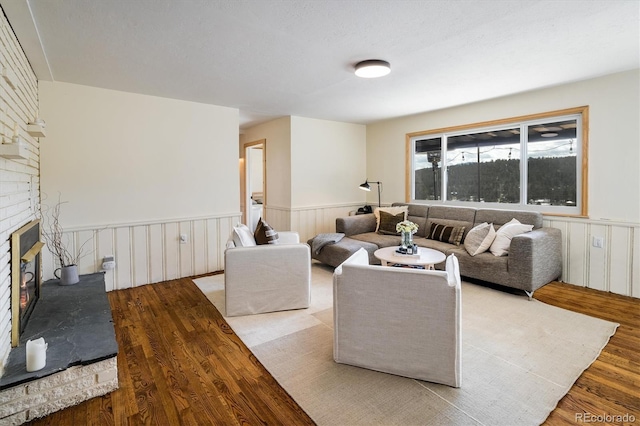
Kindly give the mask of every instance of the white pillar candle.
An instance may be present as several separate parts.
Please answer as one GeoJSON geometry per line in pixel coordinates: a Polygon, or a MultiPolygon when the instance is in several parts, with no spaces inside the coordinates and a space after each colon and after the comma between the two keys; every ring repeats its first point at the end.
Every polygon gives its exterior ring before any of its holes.
{"type": "Polygon", "coordinates": [[[46,351],[48,346],[45,342],[43,337],[33,340],[28,340],[26,344],[26,368],[27,372],[32,372],[37,371],[45,367],[46,363],[46,351]]]}

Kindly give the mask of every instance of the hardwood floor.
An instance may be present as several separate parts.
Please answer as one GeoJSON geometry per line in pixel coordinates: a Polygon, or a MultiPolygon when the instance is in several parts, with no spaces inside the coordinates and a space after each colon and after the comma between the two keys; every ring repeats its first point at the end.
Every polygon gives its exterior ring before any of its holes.
{"type": "MultiPolygon", "coordinates": [[[[171,425],[247,425],[251,424],[288,425],[315,424],[269,374],[228,326],[221,315],[189,278],[176,280],[109,293],[119,348],[118,363],[120,388],[108,395],[99,397],[35,421],[33,425],[135,425],[148,424],[171,425]]],[[[640,423],[640,300],[610,294],[559,283],[552,283],[535,292],[535,298],[552,305],[621,323],[619,328],[599,357],[582,375],[546,421],[547,425],[581,424],[575,413],[588,413],[593,416],[632,415],[640,423]]]]}
{"type": "Polygon", "coordinates": [[[625,416],[629,419],[635,418],[635,421],[621,422],[612,417],[606,424],[640,424],[640,300],[561,283],[552,283],[534,292],[534,297],[545,303],[591,316],[619,323],[618,329],[595,362],[583,373],[547,419],[545,425],[556,425],[584,423],[587,416],[625,416]]]}

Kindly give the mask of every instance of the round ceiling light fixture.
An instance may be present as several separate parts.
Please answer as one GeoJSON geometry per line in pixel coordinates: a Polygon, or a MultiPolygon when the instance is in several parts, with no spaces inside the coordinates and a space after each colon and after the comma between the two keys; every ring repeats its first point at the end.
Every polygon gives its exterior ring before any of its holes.
{"type": "Polygon", "coordinates": [[[381,60],[366,60],[360,62],[355,65],[355,74],[360,77],[365,78],[375,78],[384,76],[390,73],[390,66],[389,62],[381,60]]]}

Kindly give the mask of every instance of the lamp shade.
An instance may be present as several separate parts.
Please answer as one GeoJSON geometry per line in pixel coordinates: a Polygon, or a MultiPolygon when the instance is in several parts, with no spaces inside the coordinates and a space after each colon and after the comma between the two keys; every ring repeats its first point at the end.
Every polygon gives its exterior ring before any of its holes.
{"type": "Polygon", "coordinates": [[[390,66],[389,62],[381,60],[366,60],[360,62],[355,65],[355,74],[360,77],[365,78],[375,78],[384,76],[390,73],[390,66]]]}
{"type": "Polygon", "coordinates": [[[369,184],[368,181],[365,181],[364,183],[359,186],[359,188],[366,191],[370,191],[371,189],[369,184]]]}

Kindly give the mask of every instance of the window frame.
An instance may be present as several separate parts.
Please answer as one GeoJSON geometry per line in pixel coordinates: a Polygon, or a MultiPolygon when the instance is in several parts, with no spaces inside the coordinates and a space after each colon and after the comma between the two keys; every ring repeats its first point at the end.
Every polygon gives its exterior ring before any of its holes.
{"type": "Polygon", "coordinates": [[[588,150],[589,106],[579,107],[521,116],[429,130],[409,133],[406,134],[406,162],[405,201],[412,203],[450,205],[504,209],[537,211],[549,216],[588,217],[588,150]],[[578,122],[576,140],[577,198],[575,207],[539,205],[527,204],[526,196],[528,173],[528,148],[527,143],[520,142],[520,199],[518,203],[477,202],[448,200],[447,187],[448,183],[447,158],[447,137],[473,132],[493,131],[508,127],[518,126],[522,129],[532,125],[543,124],[551,120],[558,121],[575,118],[578,122]],[[442,158],[441,200],[418,200],[414,199],[415,187],[415,141],[421,139],[443,137],[441,148],[442,158]]]}

